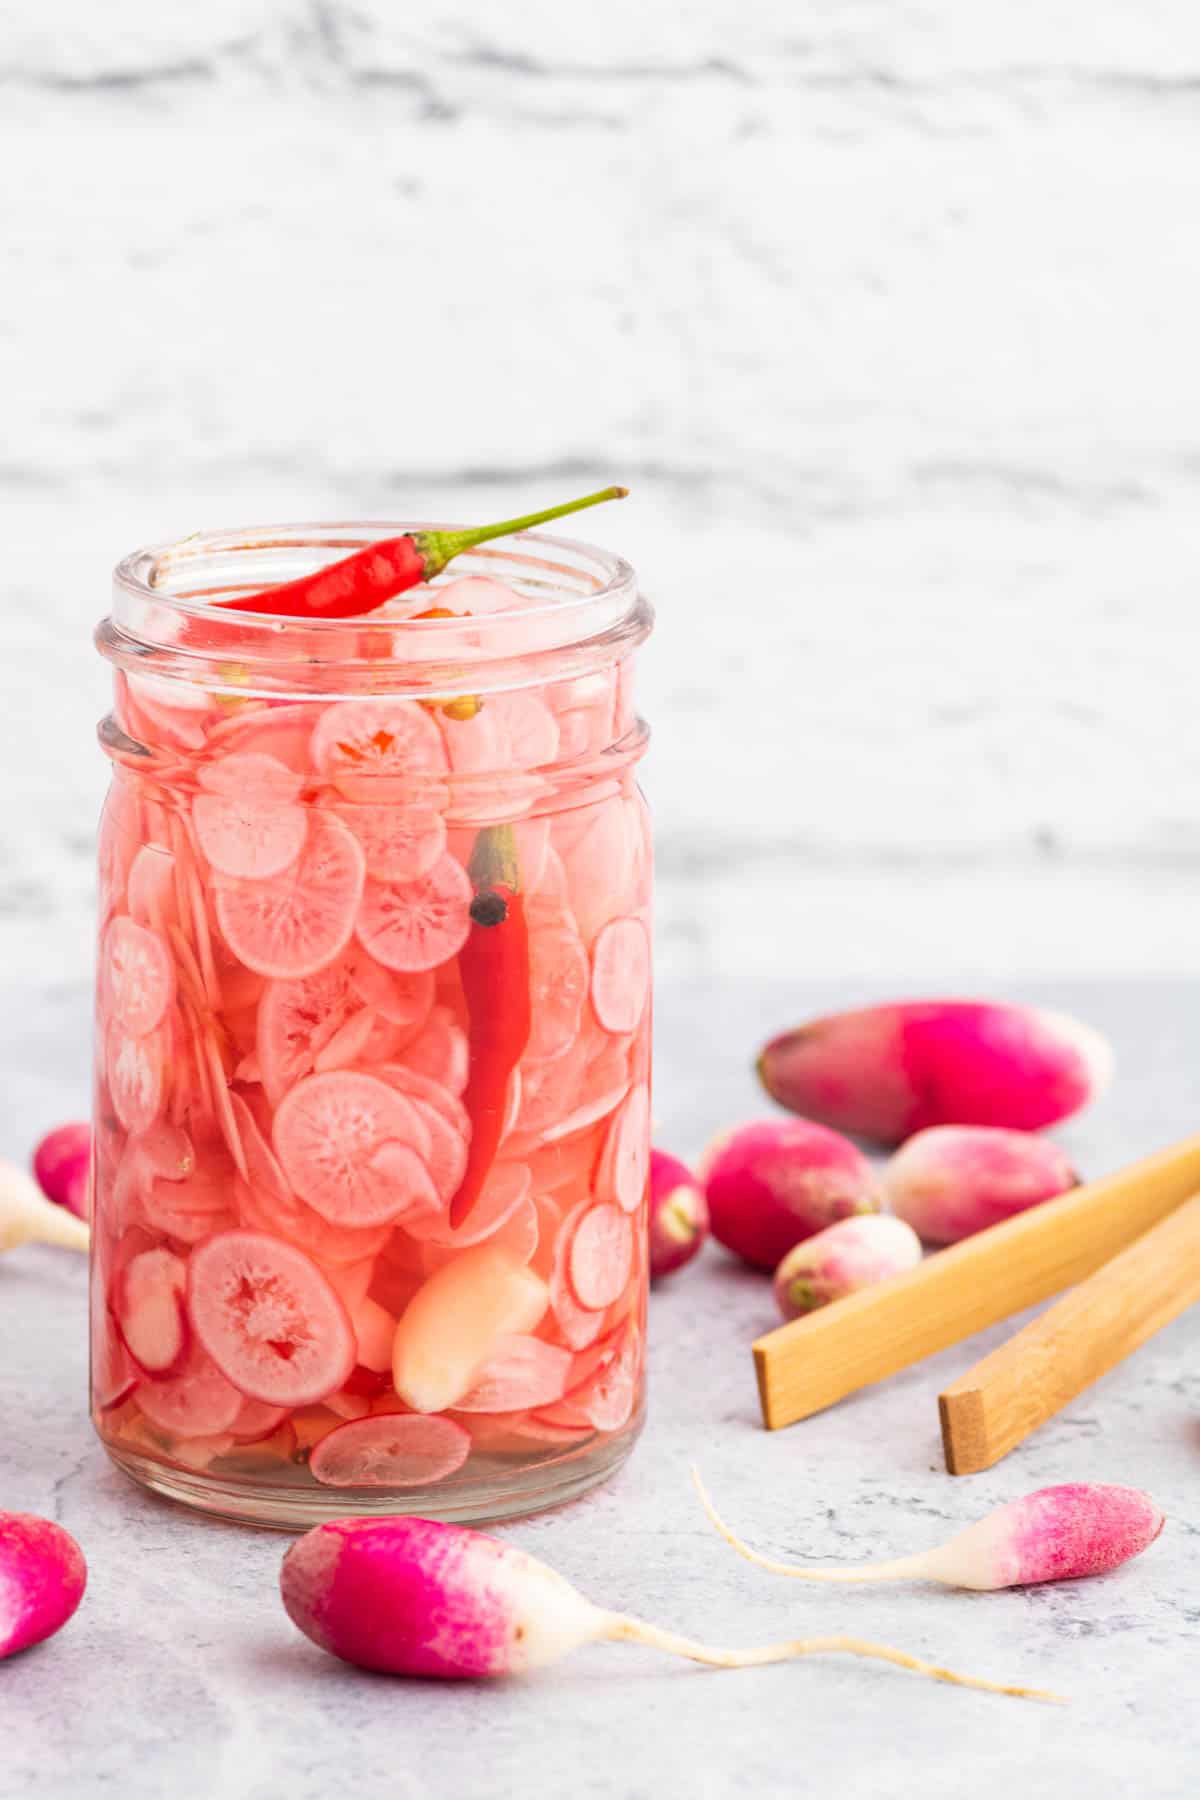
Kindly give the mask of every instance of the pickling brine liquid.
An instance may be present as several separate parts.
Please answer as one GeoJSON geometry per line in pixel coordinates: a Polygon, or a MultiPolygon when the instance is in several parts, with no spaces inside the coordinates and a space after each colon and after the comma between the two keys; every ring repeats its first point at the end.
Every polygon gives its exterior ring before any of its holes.
{"type": "MultiPolygon", "coordinates": [[[[159,580],[184,599],[176,608],[152,575],[133,569],[99,641],[117,668],[115,706],[100,735],[115,767],[102,821],[96,1031],[92,1379],[95,1424],[114,1461],[158,1491],[218,1513],[287,1526],[361,1510],[480,1520],[530,1510],[582,1490],[624,1458],[641,1422],[645,1329],[650,1047],[650,834],[634,771],[646,736],[632,709],[629,648],[649,627],[643,602],[602,624],[603,652],[560,614],[612,595],[601,574],[491,553],[489,569],[422,591],[436,619],[382,616],[354,629],[259,633],[251,615],[213,625],[207,598],[275,573],[279,543],[238,540],[223,557],[202,543],[159,580]]],[[[322,547],[299,533],[286,554],[320,559],[322,547]]]]}

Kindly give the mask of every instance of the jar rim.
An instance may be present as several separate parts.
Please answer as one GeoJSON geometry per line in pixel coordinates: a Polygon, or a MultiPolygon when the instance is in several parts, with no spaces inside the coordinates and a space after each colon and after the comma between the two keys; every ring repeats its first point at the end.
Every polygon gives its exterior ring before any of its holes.
{"type": "Polygon", "coordinates": [[[452,523],[404,520],[341,520],[218,529],[132,551],[114,569],[112,614],[96,632],[100,653],[120,667],[153,668],[167,677],[204,681],[233,659],[252,672],[252,684],[266,691],[300,687],[312,695],[378,685],[385,673],[413,691],[469,691],[485,664],[501,686],[551,679],[559,663],[619,660],[646,637],[654,620],[631,565],[618,554],[581,540],[535,531],[521,533],[464,551],[425,591],[432,594],[465,575],[488,575],[514,588],[525,603],[491,613],[432,619],[388,615],[386,607],[357,618],[303,620],[215,606],[215,596],[253,593],[380,540],[415,531],[454,531],[452,523]],[[371,641],[361,668],[354,645],[371,641]]]}

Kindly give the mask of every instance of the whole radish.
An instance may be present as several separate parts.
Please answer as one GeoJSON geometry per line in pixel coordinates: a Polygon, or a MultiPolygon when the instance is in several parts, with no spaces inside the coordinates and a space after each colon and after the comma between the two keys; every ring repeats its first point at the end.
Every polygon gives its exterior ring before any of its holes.
{"type": "Polygon", "coordinates": [[[1160,1535],[1165,1517],[1147,1493],[1135,1489],[1105,1484],[1066,1484],[1042,1489],[999,1508],[937,1548],[898,1559],[852,1567],[813,1568],[774,1561],[757,1553],[736,1536],[718,1515],[695,1468],[692,1476],[702,1505],[718,1533],[745,1559],[771,1572],[806,1581],[851,1584],[916,1579],[984,1592],[1106,1573],[1141,1553],[1160,1535]]]}
{"type": "Polygon", "coordinates": [[[16,1248],[25,1243],[38,1242],[86,1251],[90,1240],[88,1226],[64,1207],[49,1202],[31,1177],[13,1163],[0,1159],[0,1253],[16,1248]]]}
{"type": "Polygon", "coordinates": [[[0,1511],[0,1660],[49,1638],[71,1618],[83,1597],[88,1569],[82,1552],[75,1539],[54,1522],[28,1514],[0,1511]]]}
{"type": "Polygon", "coordinates": [[[754,1265],[772,1270],[794,1245],[842,1219],[879,1210],[875,1179],[868,1160],[841,1135],[806,1120],[767,1119],[742,1126],[714,1140],[702,1159],[701,1167],[713,1234],[719,1242],[754,1265]]]}
{"type": "Polygon", "coordinates": [[[936,1000],[871,1007],[820,1018],[771,1040],[760,1055],[757,1071],[769,1095],[791,1110],[837,1129],[892,1145],[929,1126],[972,1123],[1032,1131],[1062,1120],[1086,1105],[1109,1082],[1113,1064],[1111,1047],[1097,1032],[1066,1016],[1021,1006],[968,1001],[936,1000]]]}
{"type": "Polygon", "coordinates": [[[1064,1152],[1048,1140],[1027,1133],[982,1126],[942,1126],[916,1133],[890,1160],[883,1177],[884,1193],[897,1217],[907,1221],[925,1242],[951,1244],[1077,1186],[1079,1177],[1064,1152]]]}
{"type": "Polygon", "coordinates": [[[914,1229],[900,1219],[881,1214],[868,1214],[840,1221],[795,1246],[783,1259],[775,1272],[774,1293],[784,1319],[796,1318],[914,1266],[921,1260],[921,1243],[914,1229]]]}
{"type": "Polygon", "coordinates": [[[91,1147],[91,1127],[85,1122],[71,1122],[53,1129],[40,1140],[33,1157],[33,1174],[44,1195],[53,1202],[63,1206],[85,1221],[89,1215],[89,1190],[91,1147]]]}
{"type": "Polygon", "coordinates": [[[464,1527],[411,1518],[357,1519],[328,1522],[306,1533],[285,1554],[280,1577],[283,1605],[296,1626],[320,1647],[358,1666],[400,1675],[454,1679],[514,1676],[547,1665],[582,1645],[607,1639],[642,1645],[720,1668],[741,1668],[832,1651],[883,1660],[937,1680],[1031,1698],[1058,1698],[1042,1692],[963,1676],[884,1646],[845,1636],[815,1637],[743,1650],[712,1648],[590,1603],[558,1573],[516,1548],[464,1527]]]}
{"type": "Polygon", "coordinates": [[[685,1266],[699,1253],[709,1234],[710,1226],[707,1202],[703,1191],[687,1167],[677,1158],[657,1149],[651,1149],[649,1221],[651,1277],[657,1279],[685,1266]]]}

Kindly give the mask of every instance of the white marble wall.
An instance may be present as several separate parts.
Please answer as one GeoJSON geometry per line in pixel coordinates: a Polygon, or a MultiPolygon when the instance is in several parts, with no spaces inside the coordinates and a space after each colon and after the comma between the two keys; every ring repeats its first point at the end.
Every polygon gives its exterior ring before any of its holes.
{"type": "Polygon", "coordinates": [[[478,515],[624,476],[636,498],[587,529],[634,556],[661,611],[642,691],[658,735],[648,775],[661,835],[663,966],[1008,981],[1039,970],[1200,968],[1200,742],[1195,673],[1200,607],[1200,12],[1187,0],[1022,0],[997,8],[946,0],[619,0],[451,4],[446,0],[12,0],[0,6],[0,589],[7,630],[0,699],[13,767],[0,815],[0,954],[75,970],[87,961],[90,833],[103,771],[90,739],[104,684],[87,642],[115,555],[133,543],[219,522],[340,513],[478,515]]]}

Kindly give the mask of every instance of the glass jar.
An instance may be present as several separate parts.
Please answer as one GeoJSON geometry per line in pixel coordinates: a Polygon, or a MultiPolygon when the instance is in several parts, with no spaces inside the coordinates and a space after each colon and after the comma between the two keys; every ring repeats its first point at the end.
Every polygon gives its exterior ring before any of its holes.
{"type": "Polygon", "coordinates": [[[153,1490],[211,1513],[289,1528],[355,1512],[485,1521],[569,1499],[610,1473],[629,1452],[642,1423],[649,1151],[651,841],[635,771],[648,736],[632,705],[632,656],[653,620],[625,562],[579,543],[538,535],[463,555],[439,581],[360,620],[312,622],[217,609],[215,600],[247,595],[412,526],[358,522],[204,534],[124,560],[97,646],[114,668],[115,702],[99,733],[114,773],[101,821],[91,1395],[96,1428],[114,1463],[153,1490]]]}

